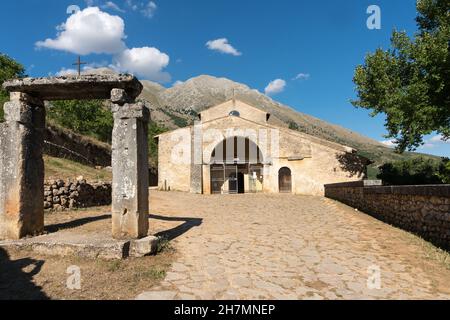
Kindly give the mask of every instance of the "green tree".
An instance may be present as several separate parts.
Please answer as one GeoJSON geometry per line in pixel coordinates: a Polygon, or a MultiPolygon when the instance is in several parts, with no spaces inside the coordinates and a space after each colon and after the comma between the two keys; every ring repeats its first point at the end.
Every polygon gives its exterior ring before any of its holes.
{"type": "Polygon", "coordinates": [[[442,162],[439,168],[439,176],[443,183],[450,184],[450,159],[448,158],[443,158],[442,162]]]}
{"type": "Polygon", "coordinates": [[[21,78],[25,77],[25,69],[22,65],[6,55],[0,52],[0,121],[4,121],[3,104],[9,100],[9,96],[7,92],[2,89],[1,85],[4,81],[15,78],[21,78]]]}
{"type": "Polygon", "coordinates": [[[77,133],[92,136],[102,141],[110,143],[111,141],[113,125],[113,117],[111,112],[104,101],[100,100],[68,100],[66,101],[57,101],[52,103],[47,112],[49,119],[64,127],[72,130],[77,133]]]}
{"type": "Polygon", "coordinates": [[[430,159],[426,159],[422,157],[383,164],[379,169],[380,172],[377,177],[383,180],[386,184],[393,185],[410,185],[433,184],[440,184],[445,183],[444,176],[450,172],[450,171],[444,172],[445,163],[445,159],[441,162],[430,159]]]}
{"type": "Polygon", "coordinates": [[[391,49],[385,51],[380,49],[366,56],[365,64],[357,66],[354,77],[358,99],[352,102],[353,106],[372,110],[372,117],[383,112],[386,116],[387,138],[394,138],[397,143],[397,150],[401,152],[408,150],[414,150],[423,143],[423,136],[435,132],[441,133],[445,139],[450,139],[450,53],[449,49],[450,29],[450,0],[417,0],[418,17],[416,19],[418,26],[418,30],[413,40],[404,32],[393,31],[391,42],[391,49]]]}
{"type": "Polygon", "coordinates": [[[149,124],[148,137],[149,151],[149,155],[151,162],[152,165],[156,167],[158,162],[158,145],[154,138],[156,136],[160,134],[168,131],[168,129],[163,126],[159,126],[156,122],[152,121],[151,120],[149,124]]]}

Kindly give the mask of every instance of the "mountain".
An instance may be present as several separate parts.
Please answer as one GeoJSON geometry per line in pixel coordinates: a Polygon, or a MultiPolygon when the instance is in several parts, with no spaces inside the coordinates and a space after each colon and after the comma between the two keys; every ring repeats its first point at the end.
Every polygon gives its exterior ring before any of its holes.
{"type": "MultiPolygon", "coordinates": [[[[219,78],[207,75],[201,75],[169,88],[164,87],[150,81],[142,81],[144,88],[140,98],[150,102],[152,114],[152,120],[170,130],[189,125],[194,121],[195,117],[199,112],[233,98],[233,90],[236,98],[272,114],[270,122],[275,125],[287,127],[319,137],[355,148],[362,155],[367,157],[375,162],[374,166],[387,162],[418,156],[422,154],[407,152],[401,155],[377,141],[350,130],[297,111],[270,98],[256,90],[252,89],[245,85],[225,78],[219,78]]],[[[421,156],[432,157],[428,155],[421,156]]]]}

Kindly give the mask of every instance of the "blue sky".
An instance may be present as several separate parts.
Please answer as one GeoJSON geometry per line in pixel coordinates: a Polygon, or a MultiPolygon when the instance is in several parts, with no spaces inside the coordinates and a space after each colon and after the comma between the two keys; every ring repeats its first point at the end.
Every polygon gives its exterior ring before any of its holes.
{"type": "MultiPolygon", "coordinates": [[[[83,54],[83,60],[95,66],[112,65],[120,70],[136,73],[139,77],[159,81],[168,87],[177,82],[202,74],[224,77],[249,85],[263,93],[271,81],[282,80],[273,83],[271,94],[273,98],[300,111],[339,125],[381,141],[385,133],[383,116],[371,118],[365,110],[354,109],[348,100],[355,97],[352,78],[355,67],[364,61],[364,56],[378,47],[388,48],[391,31],[395,28],[414,34],[415,28],[415,0],[329,0],[315,1],[285,0],[276,1],[256,0],[152,0],[88,0],[18,0],[3,2],[0,14],[0,27],[2,31],[1,51],[24,63],[30,76],[45,76],[70,71],[78,53],[83,54]],[[61,29],[61,25],[72,16],[66,13],[69,5],[77,5],[83,11],[90,5],[100,8],[95,14],[108,26],[101,34],[101,27],[91,28],[83,34],[78,27],[89,20],[76,19],[61,29]],[[369,30],[366,25],[368,5],[379,5],[381,12],[381,30],[369,30]],[[66,36],[58,38],[57,25],[60,33],[66,31],[66,36]],[[293,79],[301,73],[300,79],[293,79]]],[[[450,145],[432,135],[426,138],[427,144],[418,151],[450,157],[450,145]]]]}

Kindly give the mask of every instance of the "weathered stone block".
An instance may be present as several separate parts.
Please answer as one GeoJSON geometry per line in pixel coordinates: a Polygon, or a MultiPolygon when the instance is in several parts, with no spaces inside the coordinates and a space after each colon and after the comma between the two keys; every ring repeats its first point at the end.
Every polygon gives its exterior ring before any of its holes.
{"type": "Polygon", "coordinates": [[[149,236],[144,238],[136,240],[132,240],[130,244],[130,248],[129,255],[131,257],[144,257],[144,256],[156,253],[159,239],[153,236],[149,236]]]}
{"type": "Polygon", "coordinates": [[[118,105],[123,105],[130,100],[125,90],[116,88],[111,90],[111,102],[118,105]]]}
{"type": "Polygon", "coordinates": [[[44,165],[42,156],[43,144],[43,122],[45,118],[45,109],[38,105],[27,105],[22,101],[28,96],[20,95],[5,108],[5,123],[0,124],[0,238],[18,239],[28,235],[34,235],[42,232],[44,224],[44,191],[43,187],[44,175],[44,165]]]}
{"type": "Polygon", "coordinates": [[[114,115],[114,122],[112,148],[113,186],[112,187],[112,227],[113,237],[117,239],[133,239],[146,237],[148,232],[148,215],[149,211],[148,204],[148,129],[149,111],[143,104],[139,103],[135,105],[125,104],[122,108],[116,105],[113,109],[114,115]]]}
{"type": "Polygon", "coordinates": [[[140,120],[144,122],[148,122],[150,117],[150,113],[148,108],[146,107],[144,103],[139,102],[139,103],[130,104],[130,103],[125,104],[122,106],[115,104],[114,103],[111,110],[114,114],[114,119],[136,119],[140,120]]]}

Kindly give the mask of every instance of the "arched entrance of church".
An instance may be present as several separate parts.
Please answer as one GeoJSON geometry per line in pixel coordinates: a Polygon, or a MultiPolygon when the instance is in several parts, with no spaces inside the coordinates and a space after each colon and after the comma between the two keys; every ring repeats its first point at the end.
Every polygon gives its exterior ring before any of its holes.
{"type": "Polygon", "coordinates": [[[248,138],[242,137],[232,137],[224,140],[216,146],[212,153],[210,169],[211,183],[211,194],[237,194],[261,192],[263,184],[263,156],[257,144],[252,141],[248,138]]]}
{"type": "Polygon", "coordinates": [[[282,193],[291,193],[292,191],[292,176],[291,171],[288,167],[284,167],[279,170],[279,192],[282,193]]]}

